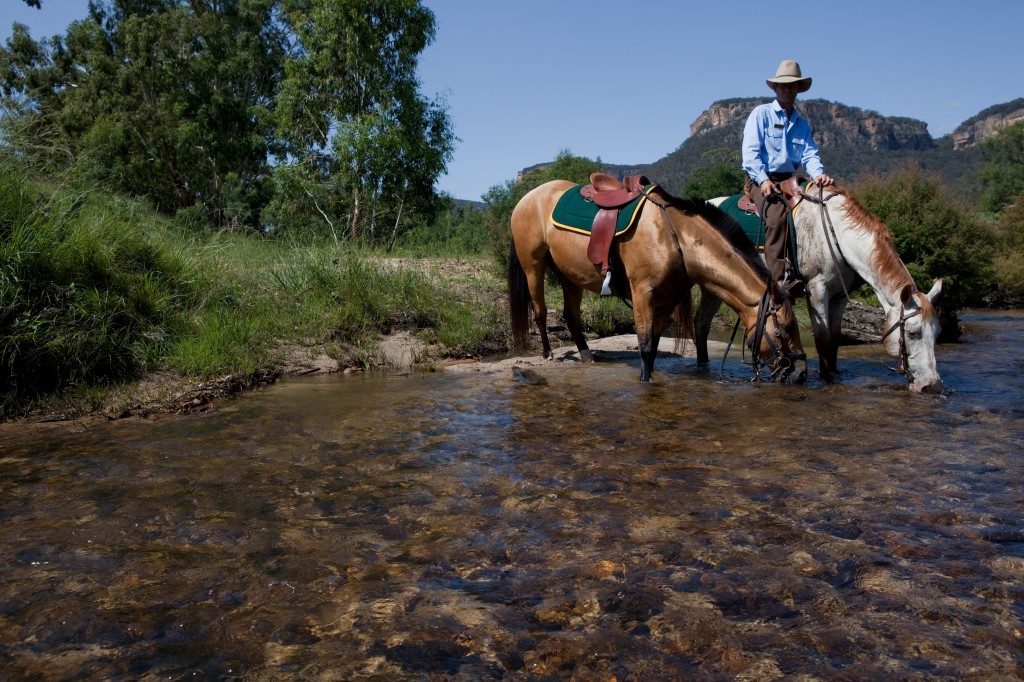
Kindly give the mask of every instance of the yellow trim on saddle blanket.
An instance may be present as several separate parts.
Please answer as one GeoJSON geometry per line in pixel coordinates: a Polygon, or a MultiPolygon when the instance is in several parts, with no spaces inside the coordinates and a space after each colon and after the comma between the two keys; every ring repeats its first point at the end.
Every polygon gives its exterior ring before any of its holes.
{"type": "MultiPolygon", "coordinates": [[[[796,205],[792,207],[791,212],[791,216],[794,217],[797,211],[803,202],[803,197],[802,195],[800,201],[798,201],[796,205]]],[[[803,187],[802,194],[806,195],[810,187],[814,185],[814,181],[810,181],[803,187]]]]}
{"type": "MultiPolygon", "coordinates": [[[[646,186],[643,192],[638,196],[632,213],[628,214],[628,221],[625,221],[624,225],[620,230],[619,225],[623,225],[624,215],[620,214],[616,227],[615,235],[617,236],[626,232],[631,229],[640,213],[647,199],[647,193],[657,187],[656,183],[646,186]]],[[[557,221],[554,218],[555,211],[558,207],[558,201],[552,210],[549,218],[551,222],[555,227],[580,234],[589,235],[591,234],[590,226],[583,228],[557,221]]],[[[583,185],[578,185],[568,191],[578,190],[583,185]]]]}

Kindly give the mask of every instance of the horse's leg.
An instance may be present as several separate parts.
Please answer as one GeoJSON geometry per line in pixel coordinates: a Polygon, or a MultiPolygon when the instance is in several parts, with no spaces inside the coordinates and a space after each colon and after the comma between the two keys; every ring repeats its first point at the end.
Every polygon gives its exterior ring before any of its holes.
{"type": "Polygon", "coordinates": [[[641,361],[641,382],[650,382],[652,378],[653,368],[659,347],[661,336],[671,316],[672,309],[662,312],[657,311],[653,304],[651,291],[643,295],[633,298],[634,318],[638,340],[638,344],[641,361]]]}
{"type": "Polygon", "coordinates": [[[708,340],[713,319],[721,305],[721,300],[702,288],[700,302],[694,320],[694,340],[698,365],[709,365],[708,340]]]}
{"type": "Polygon", "coordinates": [[[546,257],[546,252],[533,254],[524,264],[529,263],[528,267],[524,267],[534,315],[534,319],[541,339],[543,351],[543,358],[548,359],[552,357],[546,322],[547,318],[547,309],[545,301],[545,277],[547,264],[546,257]]]}
{"type": "Polygon", "coordinates": [[[564,277],[560,277],[560,281],[563,291],[563,314],[572,338],[578,348],[582,362],[593,362],[593,354],[584,336],[581,315],[581,304],[584,290],[564,277]]]}
{"type": "Polygon", "coordinates": [[[831,321],[834,304],[829,300],[824,301],[812,299],[808,301],[808,307],[811,324],[812,334],[819,361],[819,375],[822,381],[829,383],[833,382],[836,374],[836,363],[838,351],[838,330],[833,334],[831,321]]]}
{"type": "Polygon", "coordinates": [[[842,320],[848,300],[844,297],[831,300],[828,306],[828,337],[830,342],[826,350],[827,369],[830,374],[826,381],[832,382],[839,376],[838,363],[838,352],[840,343],[842,320]]]}

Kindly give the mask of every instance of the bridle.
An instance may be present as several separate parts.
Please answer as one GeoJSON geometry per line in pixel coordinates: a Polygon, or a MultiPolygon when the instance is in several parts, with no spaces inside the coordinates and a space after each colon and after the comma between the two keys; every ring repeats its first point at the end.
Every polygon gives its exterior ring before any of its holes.
{"type": "MultiPolygon", "coordinates": [[[[798,360],[806,362],[806,353],[786,353],[782,351],[781,343],[777,343],[782,327],[778,319],[778,311],[786,304],[775,302],[767,287],[759,303],[757,318],[754,326],[745,328],[744,333],[744,342],[741,353],[741,363],[750,366],[754,372],[752,382],[781,380],[785,381],[796,368],[795,364],[798,360]],[[757,351],[763,341],[767,343],[772,352],[772,358],[763,361],[757,351]],[[769,318],[774,324],[774,339],[766,333],[769,318]],[[747,348],[751,353],[750,361],[745,360],[747,348]]],[[[720,374],[724,374],[724,365],[738,330],[740,322],[738,317],[733,332],[722,359],[720,374]]]]}
{"type": "MultiPolygon", "coordinates": [[[[744,330],[745,346],[750,346],[752,357],[750,362],[745,361],[745,349],[740,363],[752,366],[755,375],[752,381],[773,381],[781,376],[784,381],[794,370],[796,361],[801,360],[806,361],[806,353],[783,353],[780,343],[776,343],[766,332],[766,327],[769,317],[775,323],[775,337],[781,337],[781,326],[778,320],[778,311],[784,305],[775,303],[766,288],[758,307],[757,321],[753,327],[744,330]],[[772,359],[762,361],[755,349],[760,348],[762,340],[766,340],[772,351],[772,359]],[[775,369],[771,370],[771,364],[775,364],[775,369]]],[[[667,209],[668,204],[658,200],[646,188],[641,190],[645,197],[661,210],[669,226],[682,265],[685,272],[685,261],[682,248],[675,226],[667,209]]],[[[723,372],[724,364],[740,322],[738,317],[733,333],[722,360],[723,372]]]]}
{"type": "Polygon", "coordinates": [[[922,310],[920,307],[908,314],[905,305],[901,303],[899,319],[891,325],[882,335],[881,339],[884,344],[885,339],[896,330],[899,329],[899,367],[891,367],[883,361],[881,364],[894,373],[905,375],[909,381],[913,382],[913,374],[909,364],[909,355],[907,350],[906,335],[906,322],[914,317],[922,314],[922,310]]]}

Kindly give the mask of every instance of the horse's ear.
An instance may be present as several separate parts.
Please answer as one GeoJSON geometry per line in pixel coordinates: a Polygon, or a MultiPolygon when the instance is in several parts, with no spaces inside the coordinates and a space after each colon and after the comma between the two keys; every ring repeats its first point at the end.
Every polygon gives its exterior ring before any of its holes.
{"type": "Polygon", "coordinates": [[[902,305],[906,305],[911,299],[915,290],[914,284],[906,284],[900,292],[900,300],[902,305]]]}
{"type": "Polygon", "coordinates": [[[934,303],[937,297],[941,294],[942,286],[943,281],[941,277],[935,280],[932,288],[927,295],[930,302],[934,303]]]}

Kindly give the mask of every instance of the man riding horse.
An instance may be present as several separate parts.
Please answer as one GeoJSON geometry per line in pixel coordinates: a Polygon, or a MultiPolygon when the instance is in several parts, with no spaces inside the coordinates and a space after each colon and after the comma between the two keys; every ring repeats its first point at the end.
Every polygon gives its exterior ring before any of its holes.
{"type": "Polygon", "coordinates": [[[776,285],[775,295],[780,300],[786,297],[794,298],[803,294],[804,286],[794,264],[789,258],[788,206],[782,195],[781,183],[794,176],[802,165],[819,187],[833,185],[833,180],[826,174],[809,124],[794,107],[797,94],[808,91],[813,79],[803,76],[798,62],[786,59],[780,63],[775,76],[765,81],[777,96],[772,103],[760,105],[751,112],[745,124],[742,145],[742,165],[748,176],[744,190],[754,201],[765,223],[765,236],[764,252],[766,264],[776,285]]]}

